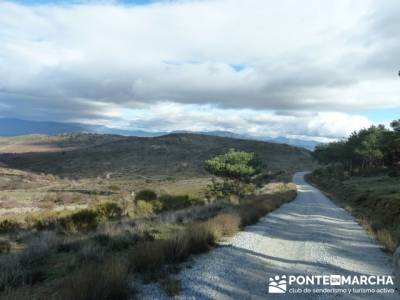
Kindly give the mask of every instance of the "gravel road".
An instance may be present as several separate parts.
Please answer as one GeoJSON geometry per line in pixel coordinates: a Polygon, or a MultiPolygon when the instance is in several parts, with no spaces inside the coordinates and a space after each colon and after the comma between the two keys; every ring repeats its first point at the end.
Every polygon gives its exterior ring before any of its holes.
{"type": "MultiPolygon", "coordinates": [[[[298,189],[298,195],[296,199],[264,217],[256,225],[250,226],[230,239],[222,245],[206,254],[192,258],[189,267],[182,270],[177,277],[182,281],[182,291],[176,299],[341,299],[400,299],[399,294],[381,293],[334,293],[294,294],[290,289],[303,288],[307,286],[288,285],[286,294],[268,294],[268,279],[277,275],[346,275],[392,275],[391,260],[355,221],[353,217],[344,210],[335,205],[317,189],[306,183],[303,178],[305,173],[298,173],[292,178],[298,189]]],[[[155,284],[144,286],[140,299],[169,299],[155,284]]],[[[315,286],[308,286],[311,290],[316,287],[331,288],[335,286],[315,286]]],[[[362,288],[378,288],[378,286],[366,285],[362,288]]],[[[379,286],[389,288],[393,286],[379,286]]]]}

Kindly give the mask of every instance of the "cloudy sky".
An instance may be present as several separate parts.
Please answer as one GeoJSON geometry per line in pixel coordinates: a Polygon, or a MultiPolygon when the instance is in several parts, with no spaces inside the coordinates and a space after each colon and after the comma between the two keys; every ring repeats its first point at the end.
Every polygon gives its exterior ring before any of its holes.
{"type": "Polygon", "coordinates": [[[400,116],[400,79],[397,74],[400,67],[400,2],[396,0],[341,0],[323,1],[269,0],[95,1],[68,1],[22,0],[13,2],[0,0],[0,117],[13,117],[34,120],[76,121],[125,128],[156,131],[183,130],[226,130],[257,135],[301,137],[319,139],[344,137],[354,130],[376,123],[386,123],[400,116]]]}

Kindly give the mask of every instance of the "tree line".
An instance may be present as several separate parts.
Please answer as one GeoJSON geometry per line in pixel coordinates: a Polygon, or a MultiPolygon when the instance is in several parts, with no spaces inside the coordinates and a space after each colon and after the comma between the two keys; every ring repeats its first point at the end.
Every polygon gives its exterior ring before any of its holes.
{"type": "Polygon", "coordinates": [[[358,171],[372,168],[385,167],[396,172],[400,172],[400,119],[393,121],[390,125],[391,128],[387,128],[383,125],[374,126],[352,133],[348,139],[317,146],[313,153],[313,157],[321,164],[327,165],[330,164],[341,164],[345,170],[353,173],[358,171]]]}

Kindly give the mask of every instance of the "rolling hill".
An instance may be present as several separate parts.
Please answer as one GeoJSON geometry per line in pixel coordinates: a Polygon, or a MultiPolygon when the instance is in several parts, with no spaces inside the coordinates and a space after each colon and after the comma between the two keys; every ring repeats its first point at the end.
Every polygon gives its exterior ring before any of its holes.
{"type": "Polygon", "coordinates": [[[105,134],[126,136],[147,137],[155,137],[175,133],[190,133],[232,138],[273,142],[281,144],[286,144],[298,147],[302,147],[309,150],[314,150],[315,146],[319,144],[317,141],[283,137],[255,136],[245,134],[241,134],[228,131],[217,130],[213,131],[206,131],[196,132],[183,130],[171,132],[161,131],[132,130],[115,128],[108,127],[100,125],[94,125],[78,123],[49,122],[24,120],[12,118],[0,118],[0,137],[12,137],[24,135],[56,135],[68,133],[86,133],[105,134]]]}
{"type": "MultiPolygon", "coordinates": [[[[10,153],[6,149],[0,157],[0,162],[12,168],[71,177],[95,177],[110,174],[114,176],[145,175],[156,175],[181,177],[205,175],[203,164],[205,160],[213,156],[224,152],[231,148],[255,152],[270,170],[280,170],[293,171],[311,169],[313,165],[309,151],[301,148],[267,142],[211,136],[198,134],[180,133],[151,138],[145,137],[125,137],[110,135],[84,134],[67,134],[51,137],[38,136],[35,143],[35,136],[19,137],[19,143],[17,147],[26,150],[19,153],[10,153]],[[29,145],[40,146],[44,143],[47,147],[39,147],[40,151],[30,150],[29,145]],[[29,142],[23,143],[24,138],[29,142]]],[[[3,150],[8,148],[3,138],[3,150]]]]}

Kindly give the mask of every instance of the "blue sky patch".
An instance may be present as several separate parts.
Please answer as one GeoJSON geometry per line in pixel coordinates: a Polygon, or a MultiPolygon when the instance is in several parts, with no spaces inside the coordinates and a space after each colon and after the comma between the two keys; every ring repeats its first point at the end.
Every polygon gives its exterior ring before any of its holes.
{"type": "Polygon", "coordinates": [[[376,122],[382,122],[389,121],[397,119],[400,119],[400,108],[389,108],[385,109],[376,109],[363,112],[361,114],[369,118],[371,121],[376,122]]]}

